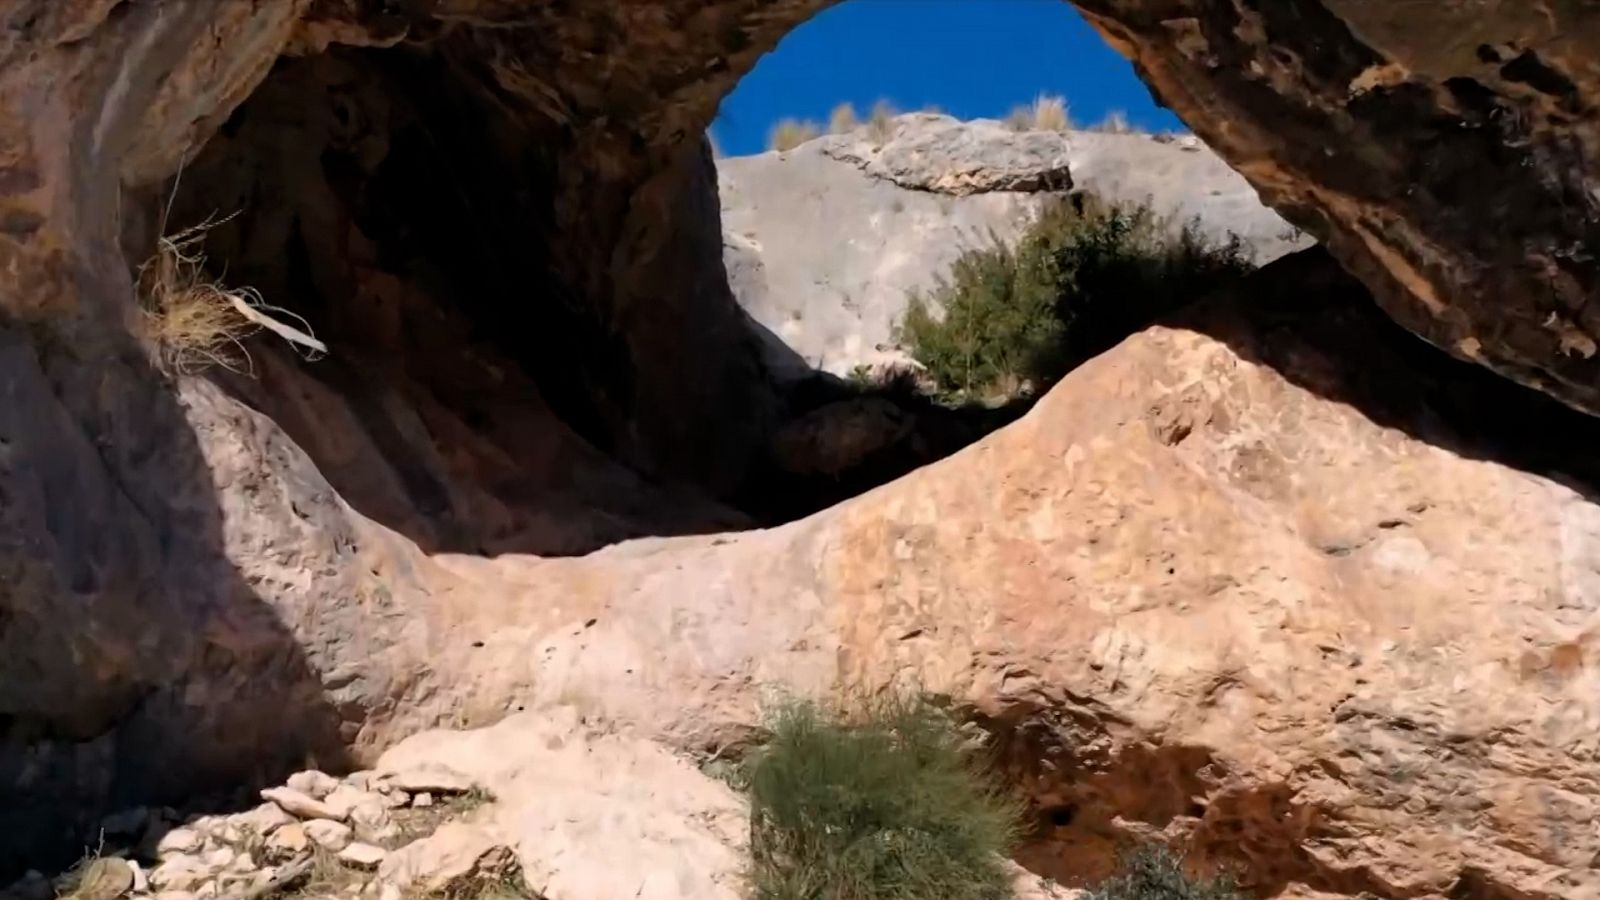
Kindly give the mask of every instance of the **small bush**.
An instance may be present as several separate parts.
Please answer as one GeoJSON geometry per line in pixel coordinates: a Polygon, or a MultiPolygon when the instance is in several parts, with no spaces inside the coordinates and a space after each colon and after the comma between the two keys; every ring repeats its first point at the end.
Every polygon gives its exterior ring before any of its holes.
{"type": "Polygon", "coordinates": [[[791,150],[820,136],[820,130],[814,123],[790,118],[782,120],[773,128],[769,135],[769,149],[782,152],[791,150]]]}
{"type": "Polygon", "coordinates": [[[967,395],[1012,395],[1027,386],[1041,387],[1165,313],[1231,282],[1250,268],[1243,246],[1236,238],[1220,244],[1208,240],[1195,220],[1177,229],[1145,207],[1108,206],[1082,195],[1046,209],[1013,248],[993,239],[989,246],[964,253],[929,294],[913,293],[896,336],[942,391],[967,395]]]}
{"type": "Polygon", "coordinates": [[[853,104],[846,102],[837,105],[831,112],[829,122],[829,132],[835,134],[843,134],[854,130],[859,126],[860,122],[853,104]]]}
{"type": "Polygon", "coordinates": [[[888,100],[880,99],[873,107],[868,125],[869,138],[875,143],[881,145],[888,142],[894,135],[894,120],[898,113],[894,107],[888,100]]]}
{"type": "Polygon", "coordinates": [[[771,721],[771,741],[751,759],[747,769],[751,801],[751,841],[755,900],[1002,900],[1011,896],[1010,880],[1002,859],[1016,837],[1020,808],[993,785],[980,761],[965,748],[959,732],[943,714],[919,701],[886,702],[851,720],[828,716],[813,704],[791,703],[781,708],[771,721]]]}
{"type": "Polygon", "coordinates": [[[1209,880],[1194,880],[1184,874],[1179,860],[1163,845],[1149,845],[1124,858],[1120,873],[1102,884],[1089,894],[1088,900],[1238,900],[1238,894],[1232,881],[1226,877],[1209,880]]]}

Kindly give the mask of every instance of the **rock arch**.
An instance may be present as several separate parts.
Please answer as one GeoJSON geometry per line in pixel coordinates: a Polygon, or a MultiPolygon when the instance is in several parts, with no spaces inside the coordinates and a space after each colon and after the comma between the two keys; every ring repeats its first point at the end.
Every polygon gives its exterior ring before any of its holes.
{"type": "MultiPolygon", "coordinates": [[[[203,146],[249,138],[236,113],[263,90],[363,84],[456,92],[488,121],[480,161],[517,178],[537,214],[499,223],[531,230],[562,306],[544,317],[482,320],[498,330],[568,321],[580,336],[571,397],[547,397],[581,444],[655,472],[720,488],[770,424],[771,404],[721,275],[710,217],[711,169],[701,136],[718,100],[781,35],[827,4],[818,0],[695,0],[562,4],[499,0],[293,0],[281,3],[10,0],[0,5],[0,363],[0,576],[1,825],[5,833],[50,844],[71,831],[72,817],[37,826],[64,795],[90,810],[233,781],[312,753],[332,760],[437,721],[481,722],[587,676],[616,684],[608,709],[689,743],[748,717],[749,694],[725,689],[769,677],[812,684],[893,669],[921,631],[888,648],[839,625],[830,592],[875,590],[901,544],[955,547],[930,524],[854,512],[740,540],[727,551],[672,546],[736,574],[776,563],[796,570],[745,596],[736,576],[704,584],[649,568],[657,543],[619,548],[582,561],[431,556],[352,510],[273,418],[294,412],[283,396],[254,397],[255,409],[210,382],[160,377],[139,346],[128,263],[147,247],[174,174],[206,168],[203,146]],[[865,550],[829,558],[841,519],[865,550]],[[591,627],[608,636],[604,658],[584,654],[591,627]],[[254,702],[295,716],[252,713],[254,702]]],[[[1168,103],[1291,219],[1316,234],[1398,322],[1443,347],[1592,412],[1598,409],[1595,312],[1594,69],[1600,16],[1584,4],[1431,4],[1326,0],[1288,5],[1242,0],[1081,0],[1080,7],[1168,103]]],[[[1593,845],[1565,837],[1585,815],[1572,803],[1519,851],[1500,846],[1492,896],[1510,897],[1593,845]]],[[[1410,896],[1449,881],[1449,867],[1428,870],[1420,888],[1393,873],[1399,848],[1362,845],[1346,869],[1321,861],[1273,876],[1410,896]]],[[[1583,560],[1593,524],[1576,497],[1513,479],[1506,496],[1559,496],[1563,519],[1551,525],[1583,560]]],[[[1043,515],[1034,498],[961,496],[983,516],[1043,515]]],[[[382,318],[370,312],[357,330],[405,373],[416,349],[383,342],[382,318]]],[[[1537,760],[1558,760],[1565,732],[1518,746],[1537,760]]],[[[1020,670],[945,673],[949,679],[1034,683],[1020,670]]],[[[1082,703],[1101,737],[1130,723],[1082,703]]],[[[1527,682],[1584,683],[1540,668],[1536,646],[1527,682]]],[[[1558,774],[1565,783],[1592,776],[1592,763],[1573,757],[1558,774]]],[[[1581,730],[1591,709],[1562,706],[1563,728],[1581,730]]],[[[1455,809],[1425,819],[1429,837],[1448,833],[1455,809]]],[[[1029,702],[1078,704],[1044,683],[1029,702]]],[[[1506,792],[1538,788],[1496,769],[1506,792]]],[[[314,431],[319,407],[308,399],[299,411],[314,431]]],[[[986,548],[1000,561],[1016,548],[998,539],[986,548]]],[[[1405,728],[1358,703],[1353,714],[1405,728]]]]}

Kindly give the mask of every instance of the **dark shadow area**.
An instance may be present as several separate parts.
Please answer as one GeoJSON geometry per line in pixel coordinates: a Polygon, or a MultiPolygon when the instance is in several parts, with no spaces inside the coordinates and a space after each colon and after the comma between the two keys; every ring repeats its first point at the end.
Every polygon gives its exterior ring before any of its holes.
{"type": "MultiPolygon", "coordinates": [[[[212,805],[228,809],[309,760],[336,771],[347,765],[342,718],[286,617],[229,558],[253,530],[273,527],[268,517],[290,517],[335,537],[350,526],[312,470],[266,471],[268,459],[218,446],[209,465],[195,430],[215,426],[231,413],[215,391],[186,393],[181,404],[175,384],[153,371],[130,336],[64,313],[49,319],[0,321],[0,680],[0,885],[31,868],[51,875],[66,869],[99,842],[102,817],[131,808],[184,803],[220,790],[212,805]],[[219,479],[285,478],[297,509],[275,490],[245,500],[224,513],[219,479]]],[[[88,304],[125,303],[126,279],[81,273],[77,284],[88,304]]],[[[293,462],[293,449],[268,438],[265,455],[293,462]]],[[[288,590],[276,602],[294,603],[288,590]]]]}
{"type": "MultiPolygon", "coordinates": [[[[169,229],[213,220],[205,245],[212,269],[232,287],[251,287],[304,321],[331,352],[314,362],[298,359],[267,336],[249,342],[248,375],[218,373],[218,382],[285,429],[347,502],[433,553],[576,555],[634,537],[707,533],[782,523],[841,501],[945,456],[1019,416],[1026,405],[950,408],[898,387],[866,389],[820,373],[732,304],[718,253],[702,265],[743,325],[772,424],[728,490],[655,476],[629,460],[644,416],[687,429],[669,409],[636,410],[641,365],[629,331],[659,331],[658,343],[685,327],[718,327],[716,316],[688,320],[665,296],[627,322],[592,285],[570,286],[556,257],[579,246],[584,235],[562,233],[552,209],[562,186],[561,127],[504,108],[460,61],[418,46],[380,50],[339,48],[318,56],[283,60],[182,174],[169,229]]],[[[703,210],[677,210],[682,241],[721,231],[694,217],[716,214],[713,201],[703,210]]],[[[743,429],[746,411],[728,409],[716,428],[743,429]]],[[[649,377],[691,379],[674,371],[649,377]]]]}
{"type": "Polygon", "coordinates": [[[563,279],[557,258],[583,236],[559,234],[554,220],[563,126],[498,105],[501,99],[445,55],[410,46],[379,50],[340,48],[312,57],[284,59],[183,173],[173,209],[173,228],[213,220],[205,245],[212,267],[232,287],[251,287],[302,320],[331,351],[319,361],[301,361],[267,336],[250,343],[249,375],[218,375],[229,391],[281,425],[349,503],[433,553],[577,555],[635,536],[703,533],[749,527],[751,520],[701,486],[656,478],[625,461],[637,375],[626,339],[602,307],[563,279]]]}
{"type": "Polygon", "coordinates": [[[1200,331],[1223,342],[1242,357],[1270,367],[1295,384],[1328,399],[1350,405],[1375,423],[1465,457],[1490,461],[1565,483],[1591,499],[1600,497],[1600,458],[1592,450],[1600,440],[1600,419],[1579,412],[1549,397],[1442,351],[1395,323],[1375,302],[1368,290],[1319,247],[1282,258],[1247,278],[1231,295],[1200,302],[1162,320],[1164,324],[1200,331]]]}
{"type": "Polygon", "coordinates": [[[1023,416],[1038,398],[1027,394],[993,406],[977,402],[948,405],[935,398],[909,374],[901,373],[876,382],[857,383],[819,372],[789,384],[781,394],[786,407],[768,456],[759,461],[745,490],[735,498],[738,505],[764,524],[781,524],[833,506],[951,455],[1023,416]]]}

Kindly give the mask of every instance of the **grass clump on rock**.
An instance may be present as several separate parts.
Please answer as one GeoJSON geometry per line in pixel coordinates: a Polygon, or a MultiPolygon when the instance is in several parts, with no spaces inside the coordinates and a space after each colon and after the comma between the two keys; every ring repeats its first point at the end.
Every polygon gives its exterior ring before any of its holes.
{"type": "Polygon", "coordinates": [[[781,152],[789,151],[820,136],[821,130],[812,122],[793,119],[784,119],[775,126],[769,135],[769,149],[781,152]]]}
{"type": "Polygon", "coordinates": [[[1206,237],[1195,220],[1180,227],[1153,214],[1147,206],[1108,205],[1084,194],[1047,208],[1012,247],[998,240],[963,254],[931,291],[912,295],[896,337],[945,395],[972,397],[1012,396],[1049,385],[1072,367],[1109,347],[1159,317],[1238,279],[1251,268],[1243,244],[1236,238],[1221,243],[1206,237]]]}
{"type": "Polygon", "coordinates": [[[880,703],[855,716],[832,715],[813,703],[792,702],[784,705],[771,717],[771,739],[745,767],[751,803],[751,843],[755,900],[1002,900],[1013,894],[1003,858],[1016,837],[1020,807],[997,787],[947,716],[919,700],[894,700],[880,703]]]}
{"type": "Polygon", "coordinates": [[[1233,882],[1225,877],[1206,880],[1191,878],[1183,872],[1180,860],[1162,845],[1147,845],[1124,858],[1120,873],[1103,883],[1088,895],[1087,900],[1240,900],[1233,882]]]}

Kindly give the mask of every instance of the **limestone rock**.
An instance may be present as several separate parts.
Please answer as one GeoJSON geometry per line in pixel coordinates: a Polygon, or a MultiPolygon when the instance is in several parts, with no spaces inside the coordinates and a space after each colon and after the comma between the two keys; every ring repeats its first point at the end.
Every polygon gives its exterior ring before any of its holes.
{"type": "Polygon", "coordinates": [[[326,817],[356,823],[371,823],[384,821],[389,803],[382,794],[357,789],[347,785],[339,785],[323,799],[323,803],[334,815],[326,817]]]}
{"type": "Polygon", "coordinates": [[[284,859],[296,857],[311,847],[311,840],[307,832],[306,826],[297,822],[277,828],[266,841],[265,850],[270,857],[284,859]]]}
{"type": "Polygon", "coordinates": [[[427,808],[433,805],[433,797],[431,793],[424,791],[416,794],[411,801],[411,805],[416,808],[427,808]]]}
{"type": "Polygon", "coordinates": [[[319,846],[330,852],[338,852],[350,843],[352,836],[352,828],[341,822],[322,819],[304,822],[304,830],[308,837],[319,846]]]}
{"type": "Polygon", "coordinates": [[[792,359],[844,376],[857,366],[905,362],[892,337],[912,291],[929,291],[962,252],[998,239],[1010,244],[1046,203],[1071,186],[1123,204],[1145,203],[1178,226],[1194,217],[1207,237],[1220,241],[1235,233],[1262,264],[1305,242],[1291,235],[1292,228],[1259,201],[1252,186],[1209,150],[1187,151],[1144,134],[1013,132],[990,120],[962,122],[943,115],[911,114],[895,118],[892,137],[881,145],[864,130],[820,138],[789,152],[718,159],[725,267],[735,297],[765,336],[769,365],[796,378],[809,370],[792,359]]]}
{"type": "MultiPolygon", "coordinates": [[[[0,738],[0,867],[14,872],[113,808],[305,764],[344,771],[419,728],[572,702],[675,743],[749,735],[763,684],[815,691],[917,680],[970,709],[1005,739],[1036,800],[1078,809],[1041,858],[1090,857],[1135,828],[1176,827],[1202,856],[1240,856],[1261,888],[1378,895],[1593,896],[1595,521],[1592,424],[1413,359],[1419,350],[1321,310],[1333,327],[1217,306],[1135,337],[1072,375],[1020,425],[911,478],[794,525],[722,538],[644,539],[579,558],[529,559],[515,551],[582,553],[623,535],[693,532],[720,515],[779,422],[767,378],[722,276],[711,163],[698,136],[738,77],[824,1],[400,4],[11,0],[0,14],[0,437],[0,717],[24,724],[0,738]],[[186,212],[232,209],[239,197],[276,197],[215,239],[220,262],[247,264],[280,299],[347,329],[349,351],[320,370],[258,344],[259,379],[170,377],[152,367],[131,282],[184,160],[186,212]],[[445,164],[474,183],[460,210],[434,156],[401,145],[422,132],[445,142],[445,164]],[[274,62],[332,39],[389,44],[417,30],[402,60],[373,48],[274,62]],[[467,233],[499,238],[485,253],[456,252],[467,233]],[[475,357],[483,334],[509,345],[475,357]]],[[[1369,286],[1389,313],[1436,344],[1591,410],[1600,409],[1594,295],[1594,33],[1585,4],[1078,0],[1083,9],[1214,149],[1369,286]]]]}
{"type": "Polygon", "coordinates": [[[387,853],[383,848],[373,845],[359,842],[355,842],[348,845],[338,852],[337,856],[339,860],[351,866],[365,870],[375,870],[386,857],[387,853]]]}
{"type": "Polygon", "coordinates": [[[388,856],[380,866],[379,877],[382,882],[426,895],[459,891],[476,879],[496,880],[517,865],[512,851],[485,827],[459,822],[446,822],[431,835],[413,842],[388,856]]]}
{"type": "Polygon", "coordinates": [[[322,801],[316,800],[301,792],[285,787],[276,787],[261,790],[260,794],[262,798],[274,803],[286,812],[300,819],[325,819],[339,821],[348,816],[349,806],[335,807],[322,801]]]}
{"type": "Polygon", "coordinates": [[[341,785],[338,779],[317,770],[305,770],[293,774],[287,779],[285,786],[320,801],[341,785]]]}
{"type": "Polygon", "coordinates": [[[247,811],[230,815],[201,817],[190,822],[188,826],[216,840],[236,844],[256,838],[266,837],[282,826],[295,821],[295,817],[273,802],[265,802],[247,811]]]}
{"type": "Polygon", "coordinates": [[[148,875],[150,886],[159,893],[170,891],[193,891],[213,877],[215,871],[197,857],[189,855],[174,855],[162,861],[148,875]]]}
{"type": "MultiPolygon", "coordinates": [[[[1600,620],[1600,510],[1590,498],[1600,473],[1583,447],[1600,440],[1600,424],[1432,350],[1386,320],[1319,252],[1282,260],[1255,276],[1240,295],[1217,298],[1131,338],[1068,375],[1023,420],[944,461],[796,524],[742,535],[638,542],[575,561],[449,561],[465,584],[519,584],[520,599],[480,614],[523,636],[500,651],[434,655],[434,667],[482,697],[514,698],[549,719],[551,705],[580,697],[585,717],[621,722],[687,747],[739,742],[759,719],[762,685],[809,692],[916,686],[943,696],[984,726],[1046,822],[1021,853],[1024,865],[1063,884],[1107,874],[1121,842],[1163,832],[1199,860],[1237,866],[1250,887],[1273,893],[1448,895],[1465,866],[1482,892],[1565,899],[1595,892],[1591,738],[1600,715],[1590,656],[1600,620]],[[562,612],[516,624],[507,609],[549,610],[562,612]]],[[[420,735],[388,752],[381,769],[438,760],[480,779],[504,803],[495,766],[509,765],[484,737],[451,738],[449,755],[420,735]]],[[[544,863],[517,843],[530,874],[544,863]]]]}
{"type": "Polygon", "coordinates": [[[906,189],[955,196],[1002,191],[1065,191],[1074,185],[1065,139],[1053,132],[1012,132],[990,120],[967,124],[943,114],[916,113],[893,118],[881,142],[861,127],[845,135],[823,137],[819,149],[828,156],[855,165],[870,176],[886,180],[906,189]]]}
{"type": "Polygon", "coordinates": [[[164,858],[170,855],[198,853],[203,847],[205,842],[202,834],[194,829],[186,828],[175,828],[160,836],[155,846],[157,856],[164,858]]]}
{"type": "Polygon", "coordinates": [[[748,820],[742,799],[680,758],[647,741],[589,730],[570,706],[541,713],[517,714],[492,727],[467,732],[425,731],[386,751],[377,768],[405,769],[427,761],[439,761],[483,784],[495,798],[489,830],[462,825],[423,847],[407,848],[393,871],[419,877],[434,864],[458,871],[500,842],[515,848],[526,881],[551,900],[623,900],[644,894],[661,898],[729,900],[739,897],[748,820]]]}
{"type": "Polygon", "coordinates": [[[451,794],[467,792],[476,786],[470,777],[438,761],[426,760],[400,769],[386,770],[380,766],[377,777],[385,787],[412,793],[428,792],[438,794],[451,794]]]}

